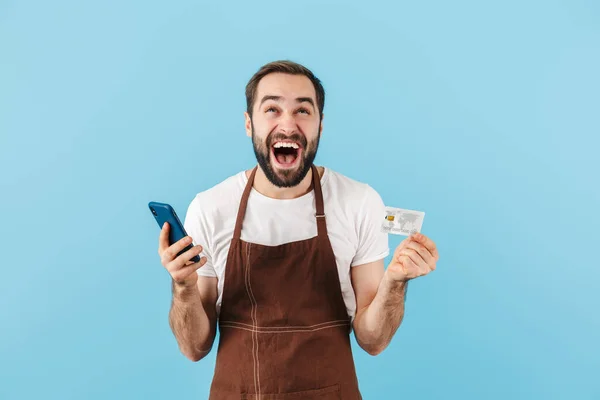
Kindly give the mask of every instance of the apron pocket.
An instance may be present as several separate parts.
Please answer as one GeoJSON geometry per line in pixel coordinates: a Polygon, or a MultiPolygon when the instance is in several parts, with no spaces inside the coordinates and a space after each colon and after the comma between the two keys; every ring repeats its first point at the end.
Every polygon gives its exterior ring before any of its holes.
{"type": "Polygon", "coordinates": [[[261,393],[260,396],[257,394],[242,394],[241,400],[341,400],[340,387],[338,384],[324,388],[295,392],[273,394],[261,393]]]}

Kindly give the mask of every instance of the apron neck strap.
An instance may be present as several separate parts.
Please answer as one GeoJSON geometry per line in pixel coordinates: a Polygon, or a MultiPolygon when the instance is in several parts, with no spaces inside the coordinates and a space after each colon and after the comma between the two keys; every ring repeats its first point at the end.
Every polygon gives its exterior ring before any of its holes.
{"type": "MultiPolygon", "coordinates": [[[[318,236],[322,236],[327,235],[327,231],[324,210],[324,204],[319,174],[317,168],[313,165],[311,166],[312,174],[312,182],[311,187],[315,190],[316,215],[315,215],[317,224],[318,236]]],[[[242,195],[240,206],[239,206],[233,238],[239,240],[241,236],[241,230],[247,207],[249,196],[252,189],[258,166],[256,166],[252,171],[242,195]]]]}
{"type": "Polygon", "coordinates": [[[314,164],[310,167],[312,168],[312,185],[315,193],[316,213],[316,219],[318,234],[318,236],[323,237],[327,237],[327,229],[326,225],[324,207],[324,203],[321,184],[319,174],[317,169],[314,164]]]}

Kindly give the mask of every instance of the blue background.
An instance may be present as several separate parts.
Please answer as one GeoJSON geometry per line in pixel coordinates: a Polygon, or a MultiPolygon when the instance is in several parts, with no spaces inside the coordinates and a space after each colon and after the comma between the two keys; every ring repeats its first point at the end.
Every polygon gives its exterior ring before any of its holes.
{"type": "MultiPolygon", "coordinates": [[[[355,348],[359,376],[365,399],[599,399],[600,337],[598,238],[599,218],[600,5],[596,1],[410,2],[229,2],[45,1],[0,1],[0,174],[2,213],[0,303],[0,399],[147,399],[206,398],[214,365],[215,353],[195,365],[180,354],[167,322],[171,283],[157,256],[158,228],[146,205],[151,200],[170,202],[183,217],[192,196],[256,162],[244,130],[244,84],[263,63],[286,58],[305,64],[323,80],[326,90],[324,134],[317,162],[375,187],[388,205],[426,211],[423,232],[437,243],[441,256],[436,272],[410,283],[405,319],[388,350],[374,358],[355,348]]],[[[403,238],[389,237],[392,249],[403,238]]]]}

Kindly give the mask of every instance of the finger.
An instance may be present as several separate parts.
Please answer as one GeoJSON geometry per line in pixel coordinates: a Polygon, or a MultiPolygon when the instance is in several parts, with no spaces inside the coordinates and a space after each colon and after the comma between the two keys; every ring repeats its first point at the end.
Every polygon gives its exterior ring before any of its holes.
{"type": "Polygon", "coordinates": [[[395,256],[397,257],[403,249],[407,248],[407,245],[412,242],[412,238],[410,237],[408,237],[405,239],[396,247],[395,252],[395,256]]]}
{"type": "Polygon", "coordinates": [[[412,279],[418,276],[419,276],[420,272],[418,271],[420,271],[419,267],[415,263],[408,255],[404,254],[402,254],[399,258],[398,260],[400,264],[401,264],[406,275],[408,279],[412,279]]]}
{"type": "MultiPolygon", "coordinates": [[[[200,254],[203,249],[201,245],[197,245],[184,252],[168,263],[168,267],[166,268],[170,271],[173,271],[181,269],[185,266],[186,262],[190,261],[193,257],[200,254]]],[[[168,249],[167,253],[171,251],[168,249]]]]}
{"type": "Polygon", "coordinates": [[[435,266],[435,259],[432,254],[431,254],[427,248],[418,242],[414,241],[411,241],[407,246],[407,248],[414,249],[418,254],[424,261],[428,266],[435,266]]]}
{"type": "Polygon", "coordinates": [[[182,281],[190,275],[206,264],[207,260],[207,257],[202,257],[199,262],[193,263],[186,266],[171,273],[172,279],[176,281],[182,281]]]}
{"type": "Polygon", "coordinates": [[[159,239],[159,244],[158,249],[159,255],[162,255],[165,250],[169,247],[168,239],[168,235],[170,228],[168,222],[165,222],[162,227],[160,232],[159,239]]]}
{"type": "Polygon", "coordinates": [[[436,260],[437,262],[439,259],[439,254],[437,248],[435,244],[431,239],[424,235],[418,232],[412,235],[414,241],[415,240],[425,246],[436,260]]]}
{"type": "Polygon", "coordinates": [[[430,270],[430,269],[425,261],[421,257],[414,249],[404,249],[402,254],[410,259],[412,263],[417,270],[419,275],[427,274],[430,270]]]}
{"type": "Polygon", "coordinates": [[[178,253],[185,249],[188,245],[192,245],[193,239],[189,236],[187,236],[174,243],[164,252],[163,256],[166,262],[170,262],[176,258],[178,253]]]}
{"type": "Polygon", "coordinates": [[[202,246],[198,245],[189,249],[182,253],[178,256],[176,256],[166,263],[167,269],[171,272],[181,269],[195,262],[192,259],[192,258],[199,255],[203,250],[202,246]]]}
{"type": "Polygon", "coordinates": [[[422,261],[426,263],[426,262],[422,257],[417,250],[419,245],[420,247],[421,245],[415,242],[411,242],[413,243],[408,244],[406,248],[400,249],[397,256],[399,257],[403,255],[407,255],[414,252],[413,259],[414,257],[414,262],[418,264],[422,261]]]}

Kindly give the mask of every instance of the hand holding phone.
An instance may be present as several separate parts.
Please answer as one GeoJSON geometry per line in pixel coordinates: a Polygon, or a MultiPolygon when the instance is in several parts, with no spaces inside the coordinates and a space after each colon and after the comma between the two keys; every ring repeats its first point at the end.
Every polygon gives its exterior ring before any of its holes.
{"type": "Polygon", "coordinates": [[[158,252],[161,259],[161,263],[167,270],[176,283],[185,286],[192,286],[196,284],[198,277],[196,271],[206,263],[206,257],[199,258],[202,249],[202,245],[193,246],[192,238],[188,236],[185,230],[173,208],[169,205],[164,203],[150,202],[149,207],[161,229],[159,237],[159,243],[158,252]]]}

